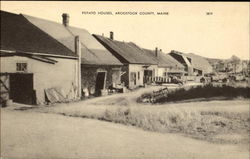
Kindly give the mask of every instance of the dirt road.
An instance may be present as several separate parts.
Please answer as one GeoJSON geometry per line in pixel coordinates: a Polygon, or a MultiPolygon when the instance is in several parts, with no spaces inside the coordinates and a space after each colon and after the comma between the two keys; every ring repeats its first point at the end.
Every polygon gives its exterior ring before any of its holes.
{"type": "Polygon", "coordinates": [[[172,159],[202,159],[237,159],[248,159],[249,157],[248,149],[232,145],[226,145],[214,144],[189,138],[187,138],[177,134],[163,134],[144,131],[133,127],[117,124],[88,119],[68,117],[54,114],[47,114],[43,113],[14,111],[13,110],[1,109],[1,156],[3,159],[16,158],[23,158],[27,159],[32,158],[90,158],[105,158],[109,159],[114,158],[125,158],[132,159],[136,158],[151,159],[165,158],[172,159]]]}

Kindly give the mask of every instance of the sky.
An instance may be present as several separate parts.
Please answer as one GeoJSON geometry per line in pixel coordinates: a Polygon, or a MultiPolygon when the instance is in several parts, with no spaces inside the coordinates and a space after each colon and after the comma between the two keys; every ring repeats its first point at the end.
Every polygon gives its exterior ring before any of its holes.
{"type": "Polygon", "coordinates": [[[175,50],[187,53],[194,53],[205,57],[227,59],[234,55],[242,59],[249,59],[249,2],[108,2],[52,1],[42,1],[38,2],[26,1],[1,1],[1,10],[19,14],[20,13],[62,23],[62,13],[68,13],[70,17],[69,25],[86,29],[92,34],[103,34],[108,37],[110,31],[114,31],[114,39],[127,42],[134,42],[141,47],[154,50],[157,47],[166,53],[175,50]],[[137,15],[117,15],[116,12],[137,12],[137,15]],[[96,13],[101,12],[112,12],[113,15],[101,15],[96,13]],[[149,12],[154,14],[145,15],[140,15],[139,12],[149,12]],[[157,15],[157,12],[165,12],[165,15],[157,15]],[[96,12],[95,16],[86,12],[96,12]]]}

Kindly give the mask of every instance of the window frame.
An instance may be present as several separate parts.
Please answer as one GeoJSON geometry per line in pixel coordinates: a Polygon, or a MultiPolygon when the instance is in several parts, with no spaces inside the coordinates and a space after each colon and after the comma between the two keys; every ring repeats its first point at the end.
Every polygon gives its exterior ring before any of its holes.
{"type": "Polygon", "coordinates": [[[19,72],[27,72],[28,70],[28,63],[24,61],[20,61],[16,62],[16,71],[19,72]]]}

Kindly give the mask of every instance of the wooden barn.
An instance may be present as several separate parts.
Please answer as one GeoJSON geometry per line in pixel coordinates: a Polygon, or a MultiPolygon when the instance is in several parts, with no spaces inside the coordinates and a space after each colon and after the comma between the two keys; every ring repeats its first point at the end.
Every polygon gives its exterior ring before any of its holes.
{"type": "Polygon", "coordinates": [[[163,53],[161,49],[158,49],[156,46],[155,50],[143,49],[147,56],[151,57],[151,58],[157,62],[158,66],[157,76],[161,78],[165,78],[171,76],[171,75],[178,76],[180,77],[184,75],[185,71],[184,70],[184,66],[171,56],[169,54],[163,53]]]}
{"type": "MultiPolygon", "coordinates": [[[[25,16],[21,14],[19,15],[1,11],[1,42],[0,46],[1,66],[1,104],[3,104],[6,100],[11,99],[15,102],[27,104],[41,104],[47,101],[55,101],[62,100],[66,101],[80,99],[79,82],[79,57],[76,50],[71,50],[29,22],[25,16]]],[[[77,37],[73,37],[73,45],[78,46],[77,37]]]]}
{"type": "Polygon", "coordinates": [[[197,76],[201,76],[208,73],[212,73],[213,72],[213,68],[212,67],[207,60],[203,57],[196,55],[192,53],[184,53],[177,51],[172,50],[169,54],[178,61],[185,67],[185,71],[187,71],[187,75],[189,76],[193,76],[193,75],[197,76]]]}
{"type": "Polygon", "coordinates": [[[75,50],[74,39],[75,36],[79,36],[81,57],[81,86],[85,97],[89,95],[87,94],[94,95],[99,95],[102,90],[107,90],[111,86],[120,84],[121,82],[120,78],[121,74],[121,68],[123,64],[102,45],[86,30],[81,28],[74,27],[69,25],[70,18],[68,14],[64,13],[62,16],[62,23],[58,23],[38,18],[25,15],[28,21],[53,38],[70,50],[73,51],[75,50]]]}
{"type": "Polygon", "coordinates": [[[84,95],[86,96],[90,94],[99,95],[102,90],[106,90],[109,86],[122,83],[120,81],[122,63],[95,39],[87,30],[69,26],[69,15],[65,14],[62,15],[62,23],[58,23],[26,15],[20,14],[19,15],[1,11],[1,73],[1,102],[11,98],[15,102],[29,104],[43,104],[47,102],[61,102],[75,100],[79,100],[84,95]]]}
{"type": "Polygon", "coordinates": [[[98,35],[93,35],[99,42],[113,54],[116,58],[120,60],[121,63],[123,63],[121,80],[125,85],[127,87],[131,89],[141,86],[142,86],[147,83],[151,83],[153,78],[158,75],[157,74],[157,62],[155,61],[151,58],[145,55],[144,51],[138,46],[135,43],[131,42],[125,42],[114,40],[114,33],[110,31],[110,38],[98,35]]]}

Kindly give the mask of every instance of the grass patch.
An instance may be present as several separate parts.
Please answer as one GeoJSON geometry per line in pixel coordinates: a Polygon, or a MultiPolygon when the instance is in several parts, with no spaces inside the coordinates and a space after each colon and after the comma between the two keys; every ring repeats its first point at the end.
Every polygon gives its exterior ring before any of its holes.
{"type": "Polygon", "coordinates": [[[250,119],[248,111],[235,111],[222,106],[223,110],[216,107],[209,106],[203,107],[180,107],[176,106],[172,107],[160,106],[137,106],[133,107],[123,106],[96,106],[90,105],[88,106],[78,106],[52,107],[42,112],[52,113],[56,113],[72,117],[78,117],[95,119],[139,127],[145,130],[166,133],[179,133],[194,138],[219,143],[249,143],[250,124],[249,126],[250,119]],[[240,136],[240,138],[235,138],[235,136],[240,136]],[[229,137],[225,137],[225,135],[229,135],[229,137]]]}
{"type": "Polygon", "coordinates": [[[139,109],[123,108],[119,108],[115,110],[106,110],[104,114],[103,119],[117,123],[136,126],[150,131],[173,133],[181,133],[194,138],[206,140],[210,141],[228,143],[233,143],[246,142],[249,140],[221,139],[215,139],[216,136],[223,134],[234,134],[241,133],[245,134],[249,133],[249,122],[250,120],[246,113],[239,113],[211,111],[189,111],[185,109],[159,112],[160,111],[144,111],[139,109]]]}

